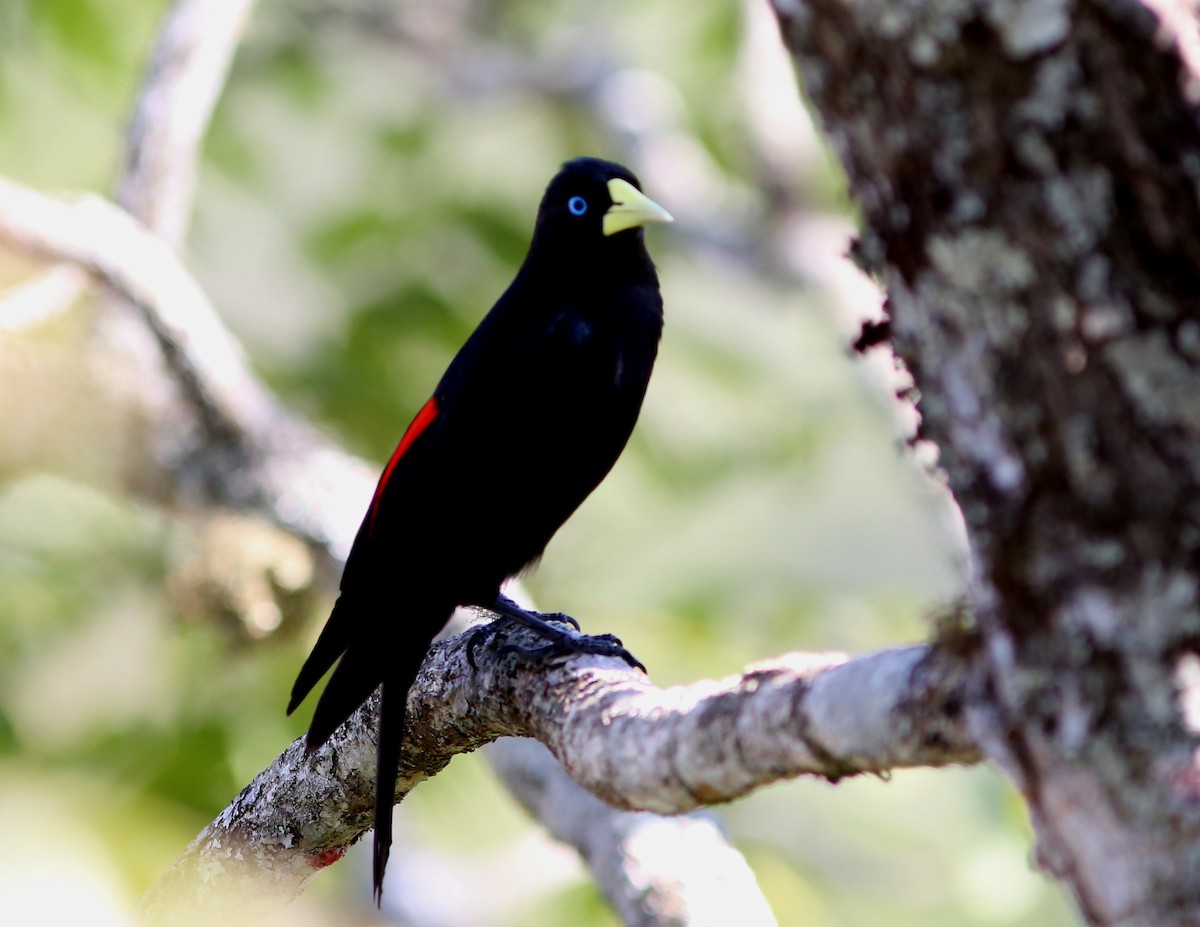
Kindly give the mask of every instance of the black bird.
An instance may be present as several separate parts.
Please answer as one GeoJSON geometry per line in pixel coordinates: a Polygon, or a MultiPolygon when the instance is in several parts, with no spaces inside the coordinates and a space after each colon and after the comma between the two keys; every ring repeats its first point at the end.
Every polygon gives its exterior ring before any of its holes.
{"type": "Polygon", "coordinates": [[[554,643],[538,650],[580,650],[616,654],[640,666],[612,637],[580,638],[554,628],[500,594],[502,583],[538,560],[551,537],[609,471],[626,444],[639,413],[657,351],[663,320],[657,274],[643,243],[642,225],[672,220],[668,212],[641,193],[636,176],[619,164],[583,157],[566,163],[549,185],[540,206],[529,251],[514,280],[455,357],[434,392],[409,425],[382,474],[347,561],[338,601],[292,689],[289,715],[334,662],[338,663],[319,701],[307,735],[307,749],[314,752],[382,684],[374,831],[374,894],[378,902],[391,841],[391,822],[407,695],[431,643],[458,605],[487,608],[507,619],[539,627],[554,643]]]}

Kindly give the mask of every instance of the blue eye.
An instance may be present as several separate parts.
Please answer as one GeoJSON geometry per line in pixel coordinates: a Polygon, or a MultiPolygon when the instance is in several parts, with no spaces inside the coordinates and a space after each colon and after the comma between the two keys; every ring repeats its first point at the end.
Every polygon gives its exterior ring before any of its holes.
{"type": "Polygon", "coordinates": [[[571,214],[575,216],[582,216],[588,211],[588,203],[582,196],[573,196],[568,200],[567,207],[571,214]]]}

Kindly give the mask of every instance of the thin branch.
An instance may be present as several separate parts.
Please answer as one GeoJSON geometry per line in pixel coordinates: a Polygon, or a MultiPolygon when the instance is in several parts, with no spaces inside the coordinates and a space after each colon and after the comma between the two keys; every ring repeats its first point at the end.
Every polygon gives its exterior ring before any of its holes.
{"type": "Polygon", "coordinates": [[[335,561],[345,557],[354,533],[344,514],[363,509],[374,485],[372,468],[343,452],[294,417],[256,380],[239,345],[223,325],[209,300],[170,247],[127,214],[100,196],[86,195],[69,200],[50,197],[0,177],[0,244],[42,259],[78,263],[127,299],[156,335],[187,406],[196,413],[201,434],[176,434],[177,421],[162,422],[171,448],[163,452],[163,462],[179,484],[209,503],[260,511],[282,527],[329,551],[335,561]]]}
{"type": "MultiPolygon", "coordinates": [[[[129,122],[124,159],[116,185],[115,201],[176,250],[183,240],[191,208],[200,149],[216,103],[225,82],[236,46],[256,0],[178,0],[165,16],[129,122]]],[[[0,328],[14,329],[33,324],[67,309],[83,294],[87,280],[71,270],[51,268],[18,292],[0,294],[0,328]]]]}
{"type": "Polygon", "coordinates": [[[736,924],[740,927],[775,927],[777,921],[758,888],[755,878],[744,857],[731,847],[716,818],[711,812],[695,812],[673,818],[612,808],[579,786],[543,745],[529,738],[501,738],[483,749],[506,787],[556,838],[577,849],[624,924],[634,927],[692,927],[736,924]]]}
{"type": "Polygon", "coordinates": [[[64,260],[81,265],[133,302],[180,359],[174,366],[189,368],[187,391],[214,427],[254,429],[269,421],[271,401],[251,376],[240,348],[220,323],[206,296],[163,240],[102,197],[85,194],[70,201],[49,197],[10,181],[0,179],[0,238],[11,247],[48,260],[64,260]]]}
{"type": "Polygon", "coordinates": [[[60,313],[77,299],[89,282],[89,277],[79,267],[65,264],[53,266],[15,284],[0,292],[0,331],[18,331],[36,325],[60,313]]]}
{"type": "Polygon", "coordinates": [[[116,191],[116,202],[175,249],[181,244],[189,219],[200,148],[254,0],[177,0],[163,19],[128,127],[126,153],[116,191]]]}
{"type": "MultiPolygon", "coordinates": [[[[555,664],[496,656],[495,648],[479,648],[475,671],[466,662],[467,633],[434,646],[409,697],[410,735],[399,767],[399,795],[440,770],[458,753],[470,752],[501,736],[530,736],[546,744],[575,779],[612,806],[674,814],[733,799],[770,782],[807,773],[831,779],[904,767],[973,763],[979,759],[962,712],[972,663],[945,650],[919,646],[889,650],[852,660],[838,654],[791,654],[750,667],[742,676],[661,690],[614,659],[579,657],[555,664]]],[[[308,757],[298,739],[205,830],[145,898],[143,912],[150,923],[177,923],[181,906],[204,921],[242,924],[252,902],[256,918],[296,896],[316,870],[334,861],[370,827],[378,702],[374,696],[316,753],[308,757]]],[[[533,642],[519,630],[510,639],[533,642]]]]}

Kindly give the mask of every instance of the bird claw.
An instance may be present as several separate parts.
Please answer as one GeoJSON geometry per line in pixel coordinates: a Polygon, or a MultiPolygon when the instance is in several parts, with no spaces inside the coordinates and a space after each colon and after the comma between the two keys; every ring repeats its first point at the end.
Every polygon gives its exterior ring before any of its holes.
{"type": "Polygon", "coordinates": [[[559,612],[553,613],[537,613],[545,620],[568,624],[577,631],[581,631],[581,626],[578,620],[568,614],[559,612]]]}
{"type": "Polygon", "coordinates": [[[516,654],[523,658],[542,658],[565,657],[583,653],[620,658],[631,667],[646,673],[646,667],[624,647],[613,634],[568,636],[537,647],[526,647],[511,643],[502,646],[497,650],[498,655],[516,654]]]}
{"type": "Polygon", "coordinates": [[[581,627],[574,618],[563,613],[539,613],[524,610],[506,597],[500,595],[492,609],[499,617],[494,621],[473,630],[466,644],[466,654],[469,665],[474,669],[478,668],[475,658],[477,648],[486,642],[494,641],[497,635],[502,634],[505,622],[521,625],[535,632],[548,642],[540,646],[530,647],[507,643],[498,648],[498,655],[516,654],[524,658],[547,658],[584,653],[620,658],[631,667],[647,672],[645,666],[624,647],[620,639],[611,634],[589,636],[570,632],[554,626],[551,622],[570,625],[577,633],[581,627]]]}
{"type": "Polygon", "coordinates": [[[472,670],[478,670],[475,654],[479,647],[494,640],[501,631],[501,622],[494,621],[479,625],[470,630],[465,647],[467,661],[472,670]]]}
{"type": "Polygon", "coordinates": [[[619,638],[611,634],[603,634],[594,636],[585,635],[578,639],[577,643],[586,645],[580,648],[580,652],[611,656],[620,658],[632,668],[639,669],[644,675],[648,672],[644,664],[625,648],[619,638]]]}

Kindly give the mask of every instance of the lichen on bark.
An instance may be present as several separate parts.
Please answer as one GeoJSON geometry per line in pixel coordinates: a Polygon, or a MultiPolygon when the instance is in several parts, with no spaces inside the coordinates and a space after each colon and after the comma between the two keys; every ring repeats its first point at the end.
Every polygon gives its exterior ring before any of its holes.
{"type": "Polygon", "coordinates": [[[1188,924],[1200,922],[1200,805],[1193,736],[1181,719],[1174,670],[1180,653],[1196,647],[1200,577],[1200,196],[1200,119],[1187,60],[1196,22],[1181,7],[1162,17],[1134,0],[987,0],[950,4],[929,0],[882,4],[817,0],[776,4],[786,41],[862,211],[865,227],[854,254],[887,287],[891,345],[913,376],[921,419],[919,437],[933,442],[967,525],[976,572],[971,601],[979,622],[989,683],[969,710],[986,751],[1022,789],[1039,832],[1039,859],[1072,890],[1091,924],[1188,924]]]}

